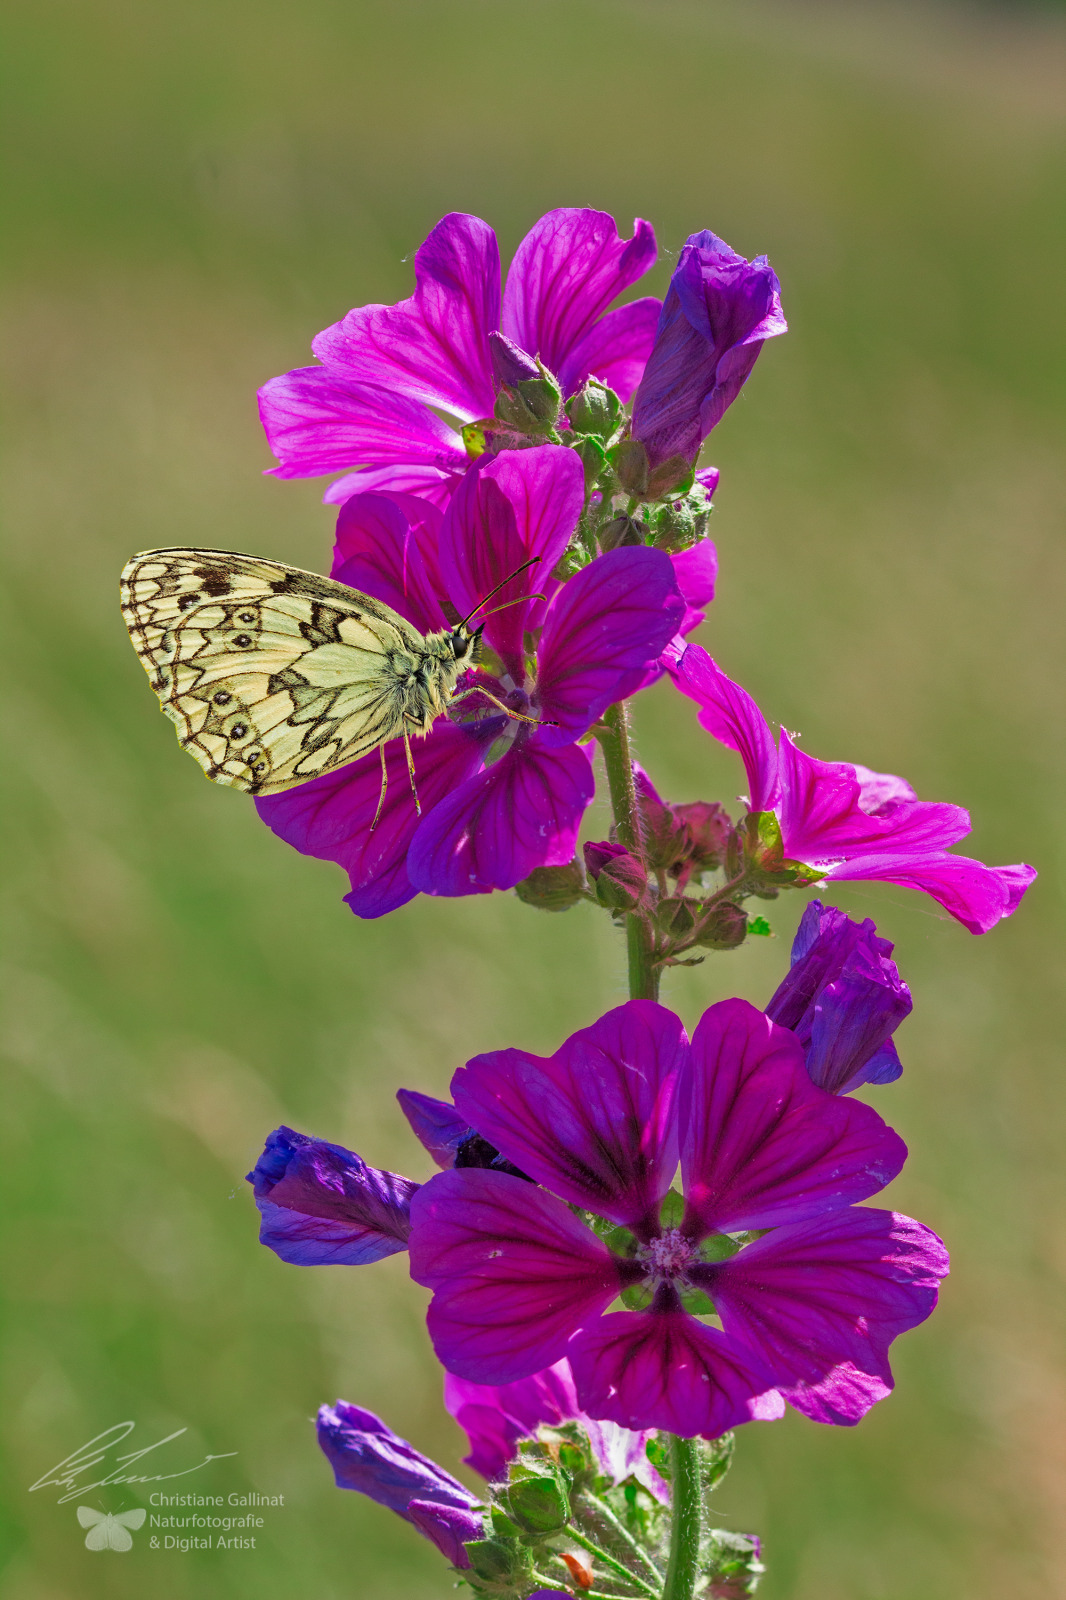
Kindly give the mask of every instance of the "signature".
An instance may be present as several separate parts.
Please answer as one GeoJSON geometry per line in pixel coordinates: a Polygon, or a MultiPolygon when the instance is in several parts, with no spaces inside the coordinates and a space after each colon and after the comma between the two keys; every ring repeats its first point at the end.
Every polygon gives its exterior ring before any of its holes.
{"type": "Polygon", "coordinates": [[[99,1434],[47,1471],[30,1487],[29,1492],[54,1487],[66,1491],[58,1496],[57,1503],[62,1504],[95,1489],[114,1484],[156,1482],[188,1475],[213,1461],[236,1455],[237,1451],[206,1455],[202,1461],[179,1471],[154,1473],[129,1470],[153,1452],[181,1437],[188,1429],[182,1428],[148,1446],[122,1454],[115,1454],[117,1447],[125,1442],[136,1426],[132,1420],[119,1423],[99,1434]],[[87,1482],[85,1475],[103,1464],[106,1476],[87,1482]]]}

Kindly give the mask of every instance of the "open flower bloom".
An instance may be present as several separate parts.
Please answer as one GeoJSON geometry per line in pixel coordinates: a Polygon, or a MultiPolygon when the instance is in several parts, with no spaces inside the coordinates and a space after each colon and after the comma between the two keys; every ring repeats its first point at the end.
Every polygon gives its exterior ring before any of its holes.
{"type": "Polygon", "coordinates": [[[578,1403],[569,1363],[564,1359],[543,1371],[505,1385],[480,1385],[448,1373],[445,1378],[445,1407],[467,1434],[472,1449],[464,1462],[488,1480],[504,1478],[508,1463],[516,1456],[518,1440],[533,1436],[542,1425],[552,1426],[575,1420],[585,1430],[602,1473],[617,1485],[631,1476],[664,1504],[669,1500],[669,1488],[647,1458],[646,1447],[652,1430],[633,1431],[586,1416],[578,1403]]]}
{"type": "Polygon", "coordinates": [[[329,488],[325,499],[340,503],[353,493],[383,488],[416,492],[443,502],[469,463],[460,426],[492,416],[500,384],[499,365],[538,356],[570,396],[593,374],[627,400],[637,384],[652,345],[661,302],[647,297],[608,312],[609,305],[653,265],[657,250],[651,224],[637,220],[632,239],[622,240],[610,215],[585,208],[563,208],[544,215],[518,247],[502,292],[499,252],[494,230],[476,217],[453,212],[440,221],[415,255],[415,295],[400,304],[360,306],[315,338],[312,349],[322,366],[298,369],[268,382],[260,391],[260,414],[282,478],[303,477],[342,471],[350,474],[329,488]],[[438,409],[455,419],[455,427],[436,415],[438,409]]]}
{"type": "Polygon", "coordinates": [[[458,1568],[470,1567],[463,1543],[483,1537],[483,1505],[461,1483],[386,1426],[374,1413],[339,1399],[334,1407],[321,1406],[317,1420],[318,1442],[333,1468],[337,1486],[362,1493],[412,1523],[427,1538],[458,1568]]]}
{"type": "Polygon", "coordinates": [[[810,1081],[799,1041],[746,1002],[729,999],[706,1011],[690,1044],[676,1016],[653,1002],[630,1001],[570,1038],[551,1059],[509,1049],[478,1057],[454,1075],[456,1112],[540,1187],[497,1171],[457,1169],[438,1173],[412,1197],[410,1257],[413,1278],[435,1292],[427,1320],[437,1354],[450,1372],[478,1384],[509,1384],[567,1357],[582,1410],[630,1429],[661,1428],[686,1436],[715,1435],[742,1421],[782,1415],[785,1400],[817,1421],[853,1424],[892,1387],[887,1350],[893,1338],[929,1315],[948,1262],[937,1236],[910,1218],[853,1204],[880,1190],[902,1168],[906,1147],[869,1106],[825,1093],[810,1081]],[[644,1298],[644,1308],[608,1312],[617,1296],[644,1298]],[[666,1199],[679,1160],[685,1200],[666,1199]],[[573,1206],[600,1222],[588,1227],[573,1206]]]}
{"type": "Polygon", "coordinates": [[[657,326],[654,344],[634,399],[632,436],[644,443],[652,469],[676,454],[694,461],[702,443],[736,397],[749,376],[765,340],[787,332],[777,279],[763,255],[749,262],[707,230],[692,235],[681,250],[657,326]]]}
{"type": "Polygon", "coordinates": [[[539,866],[560,865],[573,857],[580,820],[594,793],[590,751],[579,742],[608,706],[642,686],[687,611],[670,558],[654,548],[624,548],[602,555],[563,585],[552,575],[579,518],[585,488],[580,460],[564,447],[547,445],[483,459],[464,476],[443,516],[417,497],[354,496],[339,518],[333,576],[387,602],[424,632],[449,627],[443,606],[466,617],[499,585],[483,630],[494,670],[478,672],[471,681],[489,692],[456,702],[457,723],[442,717],[413,753],[421,817],[412,794],[402,741],[393,740],[386,750],[388,794],[376,826],[382,771],[377,752],[276,797],[256,801],[259,813],[274,831],[304,853],[341,864],[352,878],[348,904],[359,916],[376,917],[402,905],[416,894],[462,895],[510,888],[539,866]],[[514,721],[500,709],[501,703],[527,719],[514,721]],[[513,576],[532,557],[538,564],[513,576]]]}
{"type": "Polygon", "coordinates": [[[890,1035],[913,1007],[909,990],[891,959],[892,943],[878,936],[870,918],[859,925],[838,909],[813,901],[806,908],[792,947],[791,968],[765,1009],[770,1018],[795,1033],[804,1049],[808,1073],[816,1084],[832,1093],[848,1093],[865,1083],[882,1084],[898,1079],[903,1068],[890,1035]]]}
{"type": "Polygon", "coordinates": [[[877,879],[926,892],[973,933],[983,933],[1014,911],[1036,871],[1025,864],[991,868],[974,859],[948,853],[948,848],[971,832],[969,814],[953,804],[918,801],[913,789],[901,778],[848,763],[819,761],[803,752],[783,728],[776,744],[770,726],[750,694],[726,676],[703,649],[691,645],[667,660],[676,686],[700,705],[699,721],[717,740],[741,754],[749,785],[748,805],[753,813],[774,812],[780,825],[785,857],[815,870],[827,880],[877,879]]]}

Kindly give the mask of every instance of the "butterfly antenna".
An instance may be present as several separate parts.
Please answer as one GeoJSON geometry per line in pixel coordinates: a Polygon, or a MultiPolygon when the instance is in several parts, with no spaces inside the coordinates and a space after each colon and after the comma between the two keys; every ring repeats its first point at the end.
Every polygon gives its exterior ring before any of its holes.
{"type": "Polygon", "coordinates": [[[547,599],[546,593],[538,592],[534,592],[516,598],[486,612],[483,620],[508,608],[528,600],[536,599],[543,600],[547,599]]]}
{"type": "MultiPolygon", "coordinates": [[[[455,628],[465,628],[474,615],[479,611],[504,587],[515,577],[532,565],[540,562],[541,556],[533,556],[514,569],[512,573],[494,587],[462,621],[457,624],[455,628]]],[[[509,602],[513,604],[519,602],[509,602]]]]}

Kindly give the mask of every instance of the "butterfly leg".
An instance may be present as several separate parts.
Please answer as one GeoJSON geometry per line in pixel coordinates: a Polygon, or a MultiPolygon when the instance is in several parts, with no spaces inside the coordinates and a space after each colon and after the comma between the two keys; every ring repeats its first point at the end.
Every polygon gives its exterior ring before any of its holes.
{"type": "Polygon", "coordinates": [[[375,830],[382,814],[387,792],[388,780],[384,742],[378,745],[380,757],[382,777],[379,801],[370,830],[371,832],[375,830]]]}
{"type": "Polygon", "coordinates": [[[478,684],[470,688],[452,696],[448,703],[449,707],[471,695],[478,694],[500,709],[503,713],[513,720],[523,721],[537,726],[543,721],[546,726],[558,726],[555,722],[525,715],[509,708],[501,701],[478,684]]]}
{"type": "Polygon", "coordinates": [[[414,799],[416,811],[418,815],[422,814],[416,786],[416,777],[413,757],[407,725],[407,720],[413,720],[405,716],[403,731],[403,736],[410,782],[412,795],[414,799]]]}

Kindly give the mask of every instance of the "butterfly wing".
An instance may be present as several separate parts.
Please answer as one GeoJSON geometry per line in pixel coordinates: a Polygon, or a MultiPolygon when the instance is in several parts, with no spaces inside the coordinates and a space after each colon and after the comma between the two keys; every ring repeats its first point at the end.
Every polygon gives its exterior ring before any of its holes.
{"type": "Polygon", "coordinates": [[[124,1512],[112,1514],[112,1521],[121,1525],[125,1528],[137,1530],[143,1526],[147,1514],[144,1508],[134,1508],[124,1512]]]}
{"type": "Polygon", "coordinates": [[[420,659],[425,654],[425,638],[404,618],[380,601],[324,577],[260,558],[214,550],[161,549],[133,556],[121,576],[122,611],[133,643],[166,715],[176,724],[180,741],[213,781],[261,795],[281,792],[352,760],[402,730],[403,698],[390,656],[397,650],[420,659]]]}
{"type": "Polygon", "coordinates": [[[78,1507],[77,1514],[81,1526],[89,1529],[84,1542],[87,1548],[94,1551],[100,1551],[108,1548],[111,1543],[111,1517],[108,1513],[100,1512],[88,1507],[78,1507]]]}
{"type": "Polygon", "coordinates": [[[77,1517],[81,1526],[87,1529],[95,1527],[106,1520],[108,1514],[87,1506],[79,1506],[77,1510],[77,1517]]]}
{"type": "Polygon", "coordinates": [[[132,1548],[132,1536],[122,1524],[122,1519],[113,1514],[108,1517],[106,1528],[107,1542],[108,1548],[116,1551],[125,1552],[132,1548]]]}

